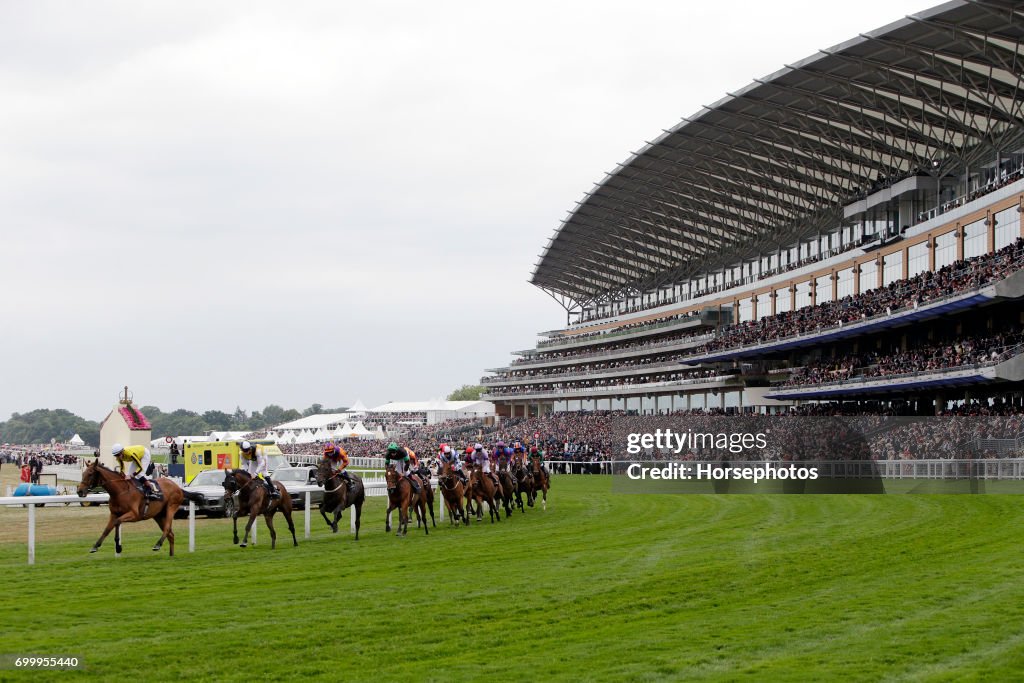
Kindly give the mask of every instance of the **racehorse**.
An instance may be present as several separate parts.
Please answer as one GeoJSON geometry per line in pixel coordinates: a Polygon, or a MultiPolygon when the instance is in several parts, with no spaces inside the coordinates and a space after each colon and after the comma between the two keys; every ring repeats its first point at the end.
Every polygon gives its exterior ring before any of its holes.
{"type": "Polygon", "coordinates": [[[496,518],[501,521],[500,513],[495,498],[499,495],[498,487],[490,476],[485,475],[481,464],[475,464],[470,475],[470,487],[472,491],[472,496],[475,501],[478,522],[482,522],[482,502],[487,501],[489,508],[489,513],[492,524],[496,518]]]}
{"type": "Polygon", "coordinates": [[[165,539],[169,541],[169,556],[174,556],[174,536],[172,525],[175,513],[185,500],[200,502],[204,500],[201,494],[183,491],[172,479],[164,478],[158,479],[163,499],[148,501],[134,483],[121,474],[100,464],[98,458],[85,467],[77,492],[80,497],[86,496],[91,488],[102,487],[109,495],[109,506],[110,515],[106,528],[89,552],[96,553],[111,530],[115,529],[115,551],[118,556],[123,550],[120,537],[120,527],[122,523],[153,519],[161,529],[162,535],[152,549],[159,552],[165,539]]]}
{"type": "Polygon", "coordinates": [[[404,537],[407,533],[410,506],[414,509],[418,522],[422,521],[425,533],[429,536],[429,532],[426,522],[426,511],[423,493],[427,487],[421,487],[421,492],[416,492],[408,478],[399,476],[394,464],[387,464],[385,476],[389,502],[386,514],[386,533],[391,531],[390,517],[392,510],[397,508],[399,512],[399,522],[396,535],[404,537]]]}
{"type": "Polygon", "coordinates": [[[449,514],[450,524],[457,526],[461,523],[469,524],[468,516],[462,502],[465,492],[464,485],[456,474],[450,462],[444,462],[438,478],[439,487],[449,514]]]}
{"type": "Polygon", "coordinates": [[[276,532],[273,525],[273,517],[278,510],[284,515],[293,538],[293,546],[298,545],[292,518],[292,501],[287,491],[281,482],[271,481],[280,494],[280,498],[272,499],[264,486],[258,480],[243,469],[227,469],[225,473],[224,485],[226,501],[232,498],[237,491],[239,498],[239,506],[232,512],[233,528],[233,543],[243,548],[247,547],[249,535],[257,516],[263,514],[271,536],[271,547],[276,549],[276,532]],[[237,532],[237,517],[248,513],[248,518],[243,539],[240,544],[237,532]]]}
{"type": "Polygon", "coordinates": [[[534,481],[534,489],[542,491],[543,496],[542,503],[542,509],[546,511],[546,502],[547,492],[549,488],[549,478],[541,466],[540,457],[531,456],[532,469],[532,473],[534,481]]]}
{"type": "Polygon", "coordinates": [[[330,459],[325,457],[320,460],[316,475],[317,484],[325,488],[324,498],[320,505],[320,512],[333,533],[338,533],[338,523],[344,509],[351,506],[355,506],[355,540],[358,540],[361,521],[361,509],[365,499],[365,492],[362,480],[358,475],[350,475],[353,480],[352,485],[333,468],[330,459]],[[333,512],[333,521],[327,517],[327,512],[333,512]]]}
{"type": "MultiPolygon", "coordinates": [[[[506,513],[506,519],[512,515],[512,507],[515,503],[513,496],[517,493],[516,482],[510,471],[510,457],[503,453],[497,457],[498,476],[500,484],[500,494],[501,501],[506,513]]],[[[518,507],[522,508],[521,502],[518,507]]]]}
{"type": "MultiPolygon", "coordinates": [[[[428,467],[421,463],[417,469],[411,469],[408,473],[418,475],[418,480],[421,484],[422,492],[421,499],[422,497],[426,509],[429,513],[434,526],[436,529],[436,522],[434,516],[434,493],[431,484],[431,473],[428,467]]],[[[417,529],[421,525],[418,517],[417,522],[417,529]]],[[[423,519],[423,524],[426,524],[426,517],[424,514],[423,519]]]]}
{"type": "Polygon", "coordinates": [[[534,485],[535,481],[530,471],[522,462],[516,461],[512,471],[516,481],[516,489],[517,505],[525,514],[525,509],[523,505],[522,494],[525,492],[527,496],[527,504],[532,508],[534,504],[535,492],[534,485]]]}

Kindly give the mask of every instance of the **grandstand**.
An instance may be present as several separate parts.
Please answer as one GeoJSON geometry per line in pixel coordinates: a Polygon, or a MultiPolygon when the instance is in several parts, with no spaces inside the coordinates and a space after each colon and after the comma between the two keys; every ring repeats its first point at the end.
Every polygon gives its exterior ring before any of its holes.
{"type": "Polygon", "coordinates": [[[773,413],[825,401],[842,401],[851,411],[886,410],[919,415],[940,414],[968,404],[1021,408],[1024,395],[1024,232],[1024,112],[1022,98],[1024,11],[1017,3],[952,1],[893,23],[797,62],[730,94],[661,134],[609,173],[578,203],[547,243],[530,280],[566,309],[567,327],[541,333],[539,344],[481,380],[499,416],[524,417],[579,410],[624,410],[649,413],[686,410],[773,413]]]}

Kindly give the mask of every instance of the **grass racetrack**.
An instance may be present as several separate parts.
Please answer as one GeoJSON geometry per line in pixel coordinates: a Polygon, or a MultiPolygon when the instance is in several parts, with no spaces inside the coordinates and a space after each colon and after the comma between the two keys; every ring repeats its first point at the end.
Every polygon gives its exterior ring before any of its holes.
{"type": "Polygon", "coordinates": [[[278,521],[278,548],[273,552],[264,526],[256,548],[232,547],[229,520],[198,520],[197,552],[188,554],[187,520],[177,522],[177,557],[149,551],[159,532],[153,522],[125,526],[125,556],[114,559],[112,536],[97,555],[86,554],[104,524],[105,510],[39,509],[37,566],[26,566],[24,509],[0,509],[0,569],[3,573],[0,654],[80,655],[87,669],[44,673],[1,670],[1,680],[370,680],[374,681],[531,680],[1020,680],[1024,673],[1024,566],[1018,534],[1024,523],[1024,499],[1014,495],[824,496],[613,495],[607,477],[559,476],[553,482],[547,513],[534,508],[500,523],[450,529],[447,520],[427,537],[412,528],[404,540],[383,532],[383,499],[369,499],[358,544],[346,531],[333,536],[317,516],[310,541],[304,541],[302,512],[295,517],[300,547],[282,541],[286,526],[278,521]]]}

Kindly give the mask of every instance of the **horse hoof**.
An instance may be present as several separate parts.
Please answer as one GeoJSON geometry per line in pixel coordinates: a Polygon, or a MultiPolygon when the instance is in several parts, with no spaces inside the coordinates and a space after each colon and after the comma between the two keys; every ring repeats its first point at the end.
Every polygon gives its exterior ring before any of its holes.
{"type": "Polygon", "coordinates": [[[156,552],[160,550],[160,547],[158,546],[154,546],[152,549],[152,551],[156,552]]]}
{"type": "Polygon", "coordinates": [[[240,548],[244,548],[248,546],[246,545],[248,544],[243,543],[239,544],[239,546],[240,548]]]}

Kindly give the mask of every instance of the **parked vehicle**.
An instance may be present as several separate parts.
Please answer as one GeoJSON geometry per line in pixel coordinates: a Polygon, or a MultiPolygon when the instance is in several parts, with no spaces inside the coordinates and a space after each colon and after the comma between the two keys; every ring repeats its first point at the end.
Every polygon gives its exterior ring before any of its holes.
{"type": "MultiPolygon", "coordinates": [[[[281,467],[274,471],[271,479],[282,483],[288,491],[292,501],[293,509],[303,509],[305,505],[305,491],[296,491],[297,487],[307,485],[317,486],[316,479],[317,468],[313,466],[301,466],[297,467],[281,467]]],[[[310,492],[310,506],[317,506],[324,500],[324,487],[318,487],[310,492]]]]}

